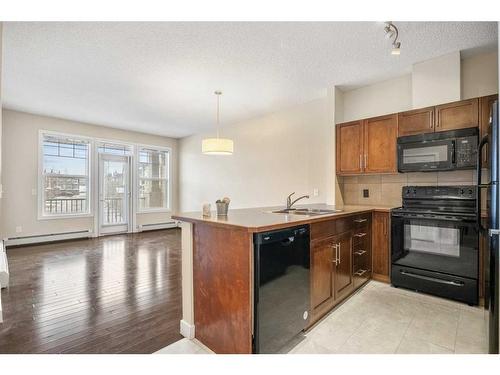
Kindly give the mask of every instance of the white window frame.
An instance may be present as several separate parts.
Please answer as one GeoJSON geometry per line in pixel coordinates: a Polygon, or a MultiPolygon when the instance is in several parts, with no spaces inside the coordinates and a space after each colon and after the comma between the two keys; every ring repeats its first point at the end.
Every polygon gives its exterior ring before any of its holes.
{"type": "Polygon", "coordinates": [[[37,201],[38,209],[38,220],[49,220],[67,218],[72,218],[93,217],[93,188],[92,190],[93,182],[92,168],[93,160],[93,150],[94,144],[92,138],[78,135],[51,131],[43,130],[39,130],[38,153],[38,197],[37,201]],[[44,205],[45,187],[43,170],[44,164],[44,157],[43,144],[45,136],[49,136],[65,138],[72,138],[88,142],[87,157],[87,174],[88,178],[87,185],[87,212],[83,213],[53,214],[45,214],[44,209],[44,205]]]}
{"type": "Polygon", "coordinates": [[[172,213],[172,190],[171,186],[172,180],[172,149],[168,147],[140,144],[136,144],[134,159],[135,159],[135,171],[136,179],[135,183],[136,191],[136,210],[137,214],[150,213],[172,213]],[[166,207],[141,209],[139,204],[140,196],[139,198],[140,180],[145,179],[139,176],[139,154],[142,149],[148,150],[152,150],[162,152],[166,152],[168,157],[166,166],[168,170],[167,171],[167,178],[166,191],[167,199],[164,201],[168,204],[166,207]]]}

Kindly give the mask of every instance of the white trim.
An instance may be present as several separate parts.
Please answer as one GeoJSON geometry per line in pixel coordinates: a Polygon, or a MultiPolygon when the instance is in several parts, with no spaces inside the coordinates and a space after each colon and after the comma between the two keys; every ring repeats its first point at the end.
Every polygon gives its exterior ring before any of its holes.
{"type": "Polygon", "coordinates": [[[66,240],[72,239],[83,238],[88,238],[92,236],[92,231],[82,230],[84,231],[79,231],[63,233],[58,233],[43,235],[38,235],[22,237],[18,237],[8,238],[4,240],[5,246],[11,246],[31,244],[47,242],[66,240]]]}
{"type": "MultiPolygon", "coordinates": [[[[0,288],[5,288],[9,286],[9,271],[7,258],[3,242],[4,241],[0,240],[0,288]]],[[[0,302],[0,319],[1,317],[1,300],[0,302]]]]}
{"type": "Polygon", "coordinates": [[[180,334],[186,338],[190,339],[194,339],[195,337],[195,326],[192,324],[190,324],[184,320],[181,320],[180,323],[180,334]]]}

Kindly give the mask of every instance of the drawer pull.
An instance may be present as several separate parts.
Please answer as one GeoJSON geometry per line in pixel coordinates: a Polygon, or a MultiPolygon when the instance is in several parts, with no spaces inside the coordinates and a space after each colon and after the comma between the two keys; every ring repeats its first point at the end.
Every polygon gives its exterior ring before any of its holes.
{"type": "Polygon", "coordinates": [[[461,281],[453,281],[445,280],[433,277],[415,274],[411,272],[400,270],[400,274],[411,277],[425,280],[443,284],[450,285],[458,287],[462,287],[466,284],[465,283],[461,281]]]}
{"type": "Polygon", "coordinates": [[[354,273],[354,275],[359,276],[360,276],[364,275],[367,271],[368,270],[364,270],[362,269],[354,273]]]}
{"type": "Polygon", "coordinates": [[[360,250],[355,252],[354,253],[354,254],[358,255],[362,255],[367,252],[364,250],[360,250]]]}
{"type": "Polygon", "coordinates": [[[358,223],[362,223],[367,221],[367,219],[355,219],[354,222],[358,223]]]}
{"type": "Polygon", "coordinates": [[[366,236],[367,233],[358,233],[354,234],[354,236],[360,238],[366,236]]]}

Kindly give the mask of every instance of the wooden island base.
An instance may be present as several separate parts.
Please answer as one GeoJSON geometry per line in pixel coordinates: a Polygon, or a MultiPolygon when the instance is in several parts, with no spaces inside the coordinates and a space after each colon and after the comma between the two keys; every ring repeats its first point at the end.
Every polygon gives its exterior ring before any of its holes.
{"type": "MultiPolygon", "coordinates": [[[[388,262],[388,248],[372,251],[372,216],[374,212],[389,217],[389,207],[348,206],[343,212],[327,215],[305,217],[296,215],[281,215],[268,212],[275,208],[231,210],[227,218],[205,218],[196,213],[174,215],[173,218],[182,221],[182,258],[183,318],[181,322],[181,334],[189,338],[195,337],[215,353],[252,353],[253,322],[253,234],[306,224],[310,225],[311,249],[311,312],[308,325],[312,325],[370,279],[372,274],[372,257],[377,256],[376,264],[384,273],[386,269],[384,262],[388,262]],[[335,257],[341,258],[339,262],[334,262],[335,257]]],[[[380,221],[376,221],[382,229],[387,228],[380,221]]],[[[320,208],[332,208],[322,204],[320,208]]]]}

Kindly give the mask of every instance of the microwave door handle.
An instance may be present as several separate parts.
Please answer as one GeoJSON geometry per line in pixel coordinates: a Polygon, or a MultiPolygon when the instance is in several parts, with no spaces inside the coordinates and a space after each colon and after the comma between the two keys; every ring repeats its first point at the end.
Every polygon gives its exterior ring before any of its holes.
{"type": "Polygon", "coordinates": [[[452,164],[453,168],[457,166],[455,164],[456,162],[456,157],[455,153],[456,153],[455,141],[454,139],[451,143],[451,148],[452,164]]]}
{"type": "Polygon", "coordinates": [[[476,210],[477,220],[479,231],[484,233],[487,229],[483,227],[481,220],[481,188],[489,185],[487,184],[481,184],[482,178],[482,151],[485,145],[489,143],[489,136],[485,135],[481,140],[478,148],[477,155],[476,173],[477,177],[477,190],[476,210]]]}

